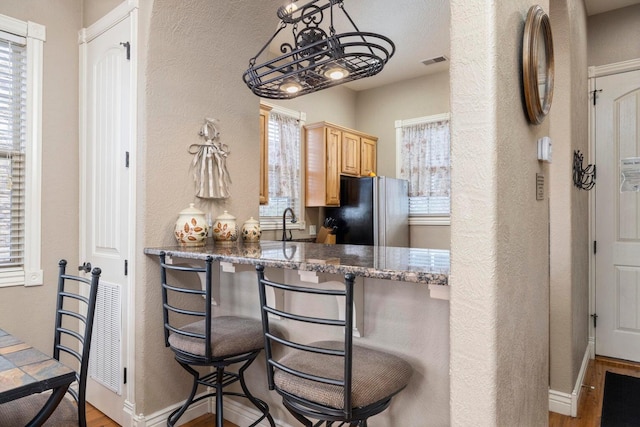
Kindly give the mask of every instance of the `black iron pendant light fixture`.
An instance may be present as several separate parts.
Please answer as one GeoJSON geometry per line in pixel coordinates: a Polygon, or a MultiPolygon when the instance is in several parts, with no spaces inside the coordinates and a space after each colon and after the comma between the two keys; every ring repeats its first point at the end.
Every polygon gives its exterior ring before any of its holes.
{"type": "Polygon", "coordinates": [[[312,0],[300,6],[297,1],[278,9],[277,14],[281,21],[278,29],[258,53],[250,60],[249,67],[243,75],[243,79],[252,92],[261,97],[272,99],[288,99],[359,79],[372,76],[379,73],[395,51],[395,44],[388,38],[378,34],[360,31],[344,8],[343,0],[312,0]],[[290,25],[292,29],[293,43],[284,42],[280,47],[281,56],[272,59],[268,59],[268,47],[278,34],[290,25]],[[334,8],[340,9],[356,31],[337,33],[334,27],[334,8]],[[323,29],[321,25],[326,11],[330,16],[328,29],[323,29]],[[266,50],[266,60],[260,64],[256,65],[257,60],[266,50]]]}

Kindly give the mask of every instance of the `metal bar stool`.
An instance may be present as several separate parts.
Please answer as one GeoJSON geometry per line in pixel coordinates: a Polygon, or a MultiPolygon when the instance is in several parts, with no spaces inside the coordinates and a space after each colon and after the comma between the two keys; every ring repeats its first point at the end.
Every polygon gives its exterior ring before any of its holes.
{"type": "Polygon", "coordinates": [[[235,396],[248,399],[263,415],[250,426],[255,426],[261,421],[266,418],[271,426],[276,427],[267,404],[251,394],[245,383],[244,373],[264,347],[261,322],[256,319],[233,316],[225,316],[213,317],[212,312],[212,257],[206,258],[204,267],[195,267],[180,265],[167,264],[165,252],[161,252],[160,257],[165,345],[175,353],[175,359],[193,378],[192,390],[183,405],[170,414],[166,425],[173,427],[191,404],[210,397],[215,397],[216,405],[216,427],[223,427],[223,396],[235,396]],[[205,289],[189,286],[190,282],[186,276],[195,276],[199,273],[205,273],[205,289]],[[199,384],[210,388],[214,391],[195,398],[199,384]],[[200,374],[193,366],[208,366],[214,368],[213,372],[200,374]],[[238,381],[243,393],[226,390],[226,388],[238,381]],[[237,372],[228,371],[228,367],[234,364],[241,364],[237,372]],[[169,282],[169,271],[173,273],[169,282]]]}
{"type": "Polygon", "coordinates": [[[267,365],[268,387],[280,394],[284,405],[296,419],[307,427],[333,424],[367,427],[367,419],[383,411],[390,405],[392,397],[405,388],[412,374],[412,368],[409,363],[396,356],[374,349],[353,345],[352,331],[353,323],[353,298],[354,274],[345,274],[345,289],[326,289],[284,284],[265,279],[263,266],[259,265],[257,269],[267,365]],[[307,313],[295,313],[286,306],[282,310],[268,303],[266,296],[266,287],[278,289],[287,294],[305,294],[319,305],[327,302],[325,297],[345,299],[343,316],[312,317],[307,313]],[[325,325],[322,327],[338,329],[335,333],[342,335],[343,339],[338,341],[319,341],[307,343],[301,339],[285,338],[274,332],[269,315],[278,316],[283,319],[305,325],[325,325]],[[274,343],[284,346],[283,351],[274,352],[274,343]],[[315,425],[310,419],[319,420],[315,425]]]}

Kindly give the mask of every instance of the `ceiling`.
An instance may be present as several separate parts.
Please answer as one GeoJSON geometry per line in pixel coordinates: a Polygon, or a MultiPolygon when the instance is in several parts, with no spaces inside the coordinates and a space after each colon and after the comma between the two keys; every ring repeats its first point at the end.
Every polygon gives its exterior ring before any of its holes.
{"type": "MultiPolygon", "coordinates": [[[[344,2],[344,7],[361,31],[378,33],[389,37],[396,44],[396,51],[381,73],[375,76],[351,82],[344,85],[354,90],[363,90],[403,80],[443,71],[448,69],[449,61],[424,66],[422,61],[441,56],[449,57],[450,44],[449,37],[449,25],[450,19],[449,0],[397,0],[393,2],[378,0],[350,0],[344,2]]],[[[593,15],[640,3],[640,0],[584,0],[588,15],[593,15]]],[[[338,33],[354,30],[340,12],[335,12],[335,28],[338,33]]],[[[291,39],[290,30],[285,28],[270,48],[274,52],[286,38],[291,39]]]]}
{"type": "Polygon", "coordinates": [[[640,3],[640,0],[585,0],[585,3],[588,15],[593,15],[606,12],[617,9],[633,5],[640,3]]]}

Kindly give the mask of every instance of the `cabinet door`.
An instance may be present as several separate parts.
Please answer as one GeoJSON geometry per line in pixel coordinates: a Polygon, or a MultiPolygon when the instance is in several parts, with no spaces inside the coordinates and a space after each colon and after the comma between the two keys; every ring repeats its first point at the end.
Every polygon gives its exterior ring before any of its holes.
{"type": "Polygon", "coordinates": [[[340,159],[341,154],[340,149],[342,135],[341,131],[331,128],[326,128],[326,197],[325,201],[327,206],[339,206],[340,202],[340,175],[339,171],[340,159]]]}
{"type": "Polygon", "coordinates": [[[341,160],[341,173],[346,175],[359,176],[360,174],[360,136],[347,132],[343,132],[341,152],[342,157],[341,160]]]}
{"type": "Polygon", "coordinates": [[[268,162],[268,110],[262,107],[260,110],[260,174],[259,197],[259,202],[261,205],[268,204],[269,199],[268,194],[268,175],[269,171],[268,162]]]}
{"type": "Polygon", "coordinates": [[[376,170],[377,165],[376,160],[376,141],[368,138],[362,137],[361,140],[361,163],[360,170],[361,176],[368,176],[372,173],[377,173],[376,170]]]}

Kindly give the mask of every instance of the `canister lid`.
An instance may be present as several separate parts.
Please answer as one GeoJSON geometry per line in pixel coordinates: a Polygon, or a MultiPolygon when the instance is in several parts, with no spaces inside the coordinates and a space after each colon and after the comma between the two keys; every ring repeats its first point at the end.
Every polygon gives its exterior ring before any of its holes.
{"type": "Polygon", "coordinates": [[[204,215],[204,212],[197,208],[196,208],[194,203],[190,203],[188,208],[186,208],[179,213],[182,215],[204,215]]]}

